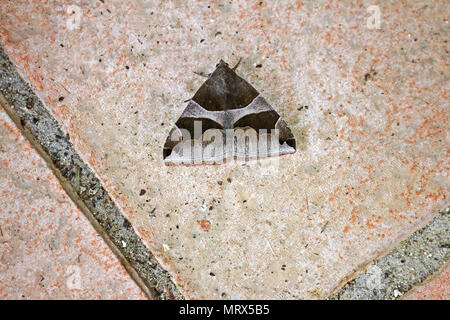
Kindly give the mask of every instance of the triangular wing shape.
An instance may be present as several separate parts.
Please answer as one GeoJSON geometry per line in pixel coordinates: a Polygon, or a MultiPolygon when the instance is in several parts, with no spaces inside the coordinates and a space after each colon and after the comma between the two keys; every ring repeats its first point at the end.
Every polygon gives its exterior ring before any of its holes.
{"type": "Polygon", "coordinates": [[[190,101],[167,138],[163,150],[163,157],[166,164],[182,164],[186,165],[199,164],[220,163],[233,158],[240,158],[251,159],[295,153],[295,140],[291,131],[279,115],[249,83],[237,75],[222,59],[215,70],[195,94],[190,101]]]}

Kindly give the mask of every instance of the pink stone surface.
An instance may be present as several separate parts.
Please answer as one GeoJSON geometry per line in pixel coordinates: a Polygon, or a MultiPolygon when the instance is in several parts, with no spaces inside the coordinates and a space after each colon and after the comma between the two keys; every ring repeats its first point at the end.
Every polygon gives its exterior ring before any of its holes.
{"type": "Polygon", "coordinates": [[[411,300],[450,300],[450,268],[448,265],[442,272],[425,283],[411,290],[409,294],[404,299],[411,300]]]}
{"type": "Polygon", "coordinates": [[[87,219],[66,194],[49,168],[18,130],[0,106],[0,299],[144,299],[144,295],[97,232],[93,228],[87,219]]]}
{"type": "Polygon", "coordinates": [[[389,249],[430,220],[448,203],[448,58],[446,1],[414,2],[379,2],[380,29],[369,29],[367,9],[374,1],[133,1],[78,2],[74,8],[73,1],[7,1],[0,3],[0,43],[64,129],[83,158],[93,169],[146,244],[169,272],[187,298],[323,298],[356,270],[389,249]],[[238,164],[188,168],[163,166],[162,147],[170,129],[185,107],[185,102],[205,80],[193,72],[210,73],[220,58],[233,65],[241,58],[242,62],[236,72],[252,84],[280,114],[294,133],[298,146],[296,154],[279,159],[273,172],[253,164],[245,166],[238,164]]]}

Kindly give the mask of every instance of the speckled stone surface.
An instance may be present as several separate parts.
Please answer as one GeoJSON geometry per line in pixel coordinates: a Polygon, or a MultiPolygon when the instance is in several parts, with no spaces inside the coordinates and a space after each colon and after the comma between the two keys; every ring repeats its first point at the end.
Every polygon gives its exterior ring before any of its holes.
{"type": "Polygon", "coordinates": [[[65,193],[58,181],[37,153],[20,133],[0,106],[0,299],[144,299],[145,296],[84,216],[65,193]]]}
{"type": "Polygon", "coordinates": [[[98,175],[111,195],[154,254],[169,271],[187,298],[323,298],[360,268],[430,221],[447,203],[448,167],[448,23],[444,0],[421,3],[380,3],[381,19],[380,29],[367,29],[368,9],[372,2],[287,1],[274,4],[263,1],[135,1],[87,2],[71,8],[72,1],[44,2],[13,1],[0,3],[0,43],[13,61],[66,131],[83,158],[98,175]],[[253,165],[230,164],[212,167],[165,167],[162,161],[162,146],[171,127],[185,107],[185,102],[205,80],[193,72],[209,74],[220,59],[233,64],[243,58],[237,73],[252,84],[280,114],[292,130],[298,143],[297,153],[279,159],[275,172],[253,165]]]}
{"type": "Polygon", "coordinates": [[[450,268],[448,265],[442,272],[431,279],[425,283],[413,289],[405,298],[409,300],[450,300],[450,268]]]}

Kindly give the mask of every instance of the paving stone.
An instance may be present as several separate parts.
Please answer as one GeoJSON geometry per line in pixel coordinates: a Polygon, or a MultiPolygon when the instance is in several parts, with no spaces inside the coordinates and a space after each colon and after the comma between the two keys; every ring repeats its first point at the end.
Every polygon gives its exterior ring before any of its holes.
{"type": "Polygon", "coordinates": [[[85,217],[66,194],[49,168],[18,130],[3,109],[0,108],[0,299],[142,299],[146,297],[85,217]]]}
{"type": "Polygon", "coordinates": [[[145,243],[171,275],[187,298],[324,298],[363,266],[394,247],[399,241],[426,224],[447,205],[447,184],[448,79],[447,18],[444,11],[445,2],[380,4],[380,28],[370,29],[368,24],[370,0],[356,3],[314,1],[273,3],[241,1],[186,2],[166,1],[86,2],[75,7],[71,1],[40,3],[18,1],[1,3],[0,44],[64,129],[85,162],[90,165],[145,243]],[[204,80],[198,73],[209,74],[221,58],[232,65],[243,58],[237,72],[254,86],[279,113],[293,131],[297,144],[296,154],[260,163],[191,167],[166,167],[162,160],[162,147],[170,129],[185,107],[184,101],[191,97],[204,80]]]}

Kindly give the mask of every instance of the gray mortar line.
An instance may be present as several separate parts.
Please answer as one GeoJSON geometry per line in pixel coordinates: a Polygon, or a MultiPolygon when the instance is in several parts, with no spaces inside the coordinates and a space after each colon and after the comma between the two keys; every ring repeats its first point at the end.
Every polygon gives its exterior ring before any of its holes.
{"type": "Polygon", "coordinates": [[[348,282],[340,289],[328,298],[332,300],[345,300],[349,299],[378,300],[399,299],[414,287],[430,278],[434,274],[438,273],[448,263],[450,256],[449,250],[450,246],[450,235],[449,231],[450,227],[450,207],[447,207],[436,216],[428,225],[414,233],[405,240],[399,243],[397,247],[379,259],[368,267],[363,274],[348,282]]]}
{"type": "Polygon", "coordinates": [[[69,135],[65,133],[37,96],[32,90],[30,85],[23,80],[14,66],[8,58],[0,45],[0,103],[20,130],[49,165],[61,183],[64,189],[85,215],[119,259],[134,280],[150,299],[185,299],[171,279],[169,275],[163,268],[135,232],[131,224],[124,216],[103,187],[93,171],[82,160],[71,143],[69,135]]]}

